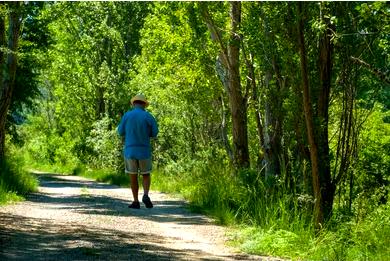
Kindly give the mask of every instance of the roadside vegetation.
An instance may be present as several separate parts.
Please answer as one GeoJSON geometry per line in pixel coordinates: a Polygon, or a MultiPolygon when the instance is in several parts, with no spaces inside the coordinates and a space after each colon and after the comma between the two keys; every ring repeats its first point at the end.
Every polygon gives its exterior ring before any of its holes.
{"type": "Polygon", "coordinates": [[[9,157],[7,161],[0,162],[0,205],[3,204],[23,200],[26,195],[37,190],[38,182],[36,178],[32,175],[26,169],[25,163],[23,158],[14,155],[9,157]]]}

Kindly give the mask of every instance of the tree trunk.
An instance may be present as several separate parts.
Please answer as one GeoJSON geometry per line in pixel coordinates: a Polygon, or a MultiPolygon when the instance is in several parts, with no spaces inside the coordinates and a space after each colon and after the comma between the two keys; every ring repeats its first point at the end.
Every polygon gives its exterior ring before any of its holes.
{"type": "Polygon", "coordinates": [[[264,137],[264,131],[261,114],[260,107],[260,100],[258,94],[258,87],[256,83],[256,80],[254,67],[253,62],[252,55],[250,55],[250,59],[247,59],[244,51],[245,61],[246,59],[246,65],[249,73],[249,77],[247,80],[247,90],[252,89],[252,96],[253,104],[255,112],[255,118],[257,129],[257,134],[260,148],[262,149],[257,152],[257,165],[256,163],[258,170],[259,170],[263,168],[263,164],[262,163],[264,159],[264,142],[265,144],[264,137]],[[263,152],[263,155],[261,155],[261,152],[263,152]]]}
{"type": "Polygon", "coordinates": [[[225,105],[222,95],[221,96],[220,98],[221,102],[221,135],[223,144],[225,148],[227,154],[230,160],[233,161],[233,153],[228,139],[226,122],[226,118],[225,105]]]}
{"type": "MultiPolygon", "coordinates": [[[[3,94],[3,73],[5,65],[5,54],[3,50],[6,49],[6,45],[5,26],[5,21],[4,16],[0,15],[0,89],[0,100],[2,103],[3,94]]],[[[4,156],[5,132],[5,119],[6,115],[0,114],[0,163],[4,156]]],[[[0,7],[4,6],[5,4],[4,2],[0,2],[0,7]]],[[[2,109],[2,104],[1,102],[0,105],[0,109],[2,109]]]]}
{"type": "MultiPolygon", "coordinates": [[[[264,106],[265,112],[264,117],[265,119],[263,136],[264,134],[264,157],[265,177],[267,180],[272,178],[279,174],[280,170],[279,166],[278,153],[279,151],[276,145],[276,139],[279,139],[281,137],[276,137],[276,130],[275,125],[276,121],[274,118],[275,114],[276,114],[274,110],[276,106],[272,106],[272,102],[277,102],[273,98],[269,97],[264,101],[264,106]]],[[[265,87],[268,91],[268,94],[273,93],[270,86],[270,82],[272,79],[272,74],[270,70],[266,72],[265,79],[265,87]]]]}
{"type": "Polygon", "coordinates": [[[240,59],[239,59],[241,40],[239,34],[239,29],[241,21],[241,2],[230,2],[231,7],[230,11],[231,27],[228,44],[226,45],[221,36],[222,33],[220,29],[216,27],[207,9],[207,4],[201,4],[200,6],[202,14],[211,34],[212,40],[216,41],[219,44],[221,51],[219,58],[218,58],[223,65],[227,75],[227,89],[229,100],[230,109],[232,117],[233,151],[233,163],[236,168],[244,168],[249,167],[249,154],[247,128],[247,97],[242,94],[239,65],[240,67],[240,59]]]}
{"type": "Polygon", "coordinates": [[[329,105],[329,101],[331,84],[332,58],[332,46],[330,37],[332,33],[330,27],[330,18],[326,18],[322,11],[321,18],[327,27],[320,38],[319,64],[320,80],[320,89],[318,101],[317,119],[318,121],[317,126],[318,130],[315,132],[318,134],[317,138],[319,162],[320,186],[323,203],[324,219],[327,220],[331,215],[335,190],[335,186],[332,182],[330,168],[330,164],[328,134],[329,105]]]}
{"type": "Polygon", "coordinates": [[[230,36],[230,40],[228,46],[228,55],[230,67],[229,72],[230,106],[231,109],[233,128],[232,127],[233,137],[234,161],[235,167],[242,168],[249,167],[249,152],[248,147],[247,124],[247,108],[246,99],[243,97],[241,88],[240,73],[239,69],[240,65],[239,52],[240,54],[240,37],[238,33],[241,20],[241,2],[231,2],[231,26],[232,30],[230,36]]]}
{"type": "MultiPolygon", "coordinates": [[[[9,23],[8,50],[10,51],[7,55],[7,60],[5,61],[4,53],[1,54],[0,59],[0,65],[2,77],[0,77],[1,82],[0,83],[0,160],[3,160],[5,155],[5,126],[8,110],[11,103],[12,94],[14,86],[15,79],[17,66],[17,53],[19,36],[20,32],[21,20],[21,2],[11,2],[7,4],[10,6],[9,23]]],[[[0,43],[4,48],[5,44],[5,37],[4,33],[5,25],[3,18],[0,22],[0,29],[2,29],[0,39],[0,43]]]]}
{"type": "Polygon", "coordinates": [[[313,188],[315,200],[314,211],[314,224],[316,229],[320,229],[323,223],[324,219],[323,205],[321,191],[319,173],[319,161],[317,145],[315,139],[315,134],[311,101],[310,95],[308,74],[307,63],[307,58],[304,35],[304,25],[302,8],[303,2],[297,2],[298,10],[298,44],[300,56],[300,64],[302,83],[303,104],[304,110],[307,133],[310,150],[311,167],[313,184],[313,188]]]}
{"type": "Polygon", "coordinates": [[[264,160],[265,174],[266,178],[273,178],[276,176],[281,174],[281,159],[283,156],[281,144],[283,115],[281,111],[283,101],[283,97],[282,93],[284,88],[284,81],[282,78],[279,63],[277,58],[278,56],[277,50],[273,44],[276,40],[269,23],[267,14],[263,11],[261,2],[258,3],[260,7],[259,12],[260,21],[263,25],[264,34],[265,38],[263,43],[265,47],[267,59],[269,61],[266,69],[265,78],[265,90],[267,94],[267,97],[264,101],[264,105],[265,111],[264,116],[265,120],[264,129],[264,160]],[[271,84],[271,83],[273,79],[277,80],[271,84]]]}

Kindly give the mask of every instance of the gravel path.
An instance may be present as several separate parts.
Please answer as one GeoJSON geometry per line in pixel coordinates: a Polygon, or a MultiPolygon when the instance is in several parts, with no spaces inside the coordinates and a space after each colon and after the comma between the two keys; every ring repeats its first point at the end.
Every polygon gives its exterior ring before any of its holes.
{"type": "Polygon", "coordinates": [[[278,260],[269,258],[239,254],[224,245],[226,238],[224,228],[216,225],[207,217],[189,212],[185,207],[185,202],[162,193],[152,191],[150,196],[155,205],[154,209],[146,209],[141,203],[141,209],[135,210],[127,208],[130,200],[130,189],[99,183],[83,178],[75,176],[65,176],[49,174],[39,174],[40,182],[39,192],[31,195],[24,202],[0,207],[0,260],[278,260]]]}

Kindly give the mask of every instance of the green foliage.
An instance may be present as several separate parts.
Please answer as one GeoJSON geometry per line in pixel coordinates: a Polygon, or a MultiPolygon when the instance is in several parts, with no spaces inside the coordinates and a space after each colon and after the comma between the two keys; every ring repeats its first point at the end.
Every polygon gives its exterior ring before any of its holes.
{"type": "Polygon", "coordinates": [[[145,93],[152,103],[149,109],[155,115],[160,127],[159,139],[156,145],[156,159],[160,165],[172,161],[176,161],[188,155],[192,158],[197,157],[196,152],[207,150],[213,145],[220,142],[218,130],[220,119],[220,99],[222,88],[221,84],[210,69],[214,62],[210,61],[210,56],[215,55],[215,51],[212,46],[205,31],[201,26],[193,28],[189,25],[194,25],[194,14],[190,15],[185,11],[193,4],[187,3],[172,3],[166,4],[156,3],[152,12],[145,20],[145,24],[141,32],[141,39],[142,54],[136,60],[137,74],[131,82],[131,87],[145,93]],[[204,52],[198,52],[201,48],[204,52]],[[167,9],[168,5],[172,9],[167,9]]]}
{"type": "Polygon", "coordinates": [[[253,171],[242,171],[239,175],[235,175],[232,169],[223,164],[215,158],[210,157],[207,162],[201,161],[191,161],[187,159],[183,161],[173,162],[167,165],[164,169],[157,172],[154,178],[154,182],[159,190],[179,193],[189,200],[193,206],[202,209],[211,214],[222,224],[241,223],[250,224],[265,227],[273,227],[293,230],[300,229],[306,229],[310,223],[310,204],[310,200],[304,199],[300,196],[295,197],[286,195],[282,192],[283,188],[280,186],[278,191],[266,184],[263,177],[253,171]]]}
{"type": "Polygon", "coordinates": [[[65,132],[60,136],[57,129],[53,126],[51,121],[44,117],[40,116],[30,116],[29,120],[31,123],[27,125],[23,125],[20,130],[20,134],[26,143],[20,151],[24,154],[28,165],[32,168],[42,168],[42,165],[54,165],[61,170],[69,173],[80,161],[71,153],[77,140],[67,132],[65,132]]]}
{"type": "Polygon", "coordinates": [[[384,122],[385,118],[390,116],[390,111],[383,112],[383,108],[377,104],[371,112],[363,126],[360,138],[360,157],[356,167],[357,171],[361,174],[357,176],[360,187],[359,191],[368,194],[372,194],[373,190],[383,187],[388,187],[390,180],[390,123],[384,122]]]}
{"type": "Polygon", "coordinates": [[[241,226],[230,233],[232,244],[240,247],[246,252],[263,255],[270,255],[288,258],[295,260],[386,260],[390,253],[389,240],[390,231],[389,208],[390,204],[388,202],[386,205],[382,205],[364,219],[357,222],[353,221],[346,222],[342,220],[334,220],[332,227],[328,227],[315,237],[312,229],[289,229],[287,230],[274,227],[252,227],[241,226]]]}
{"type": "Polygon", "coordinates": [[[104,118],[94,123],[90,135],[87,137],[86,144],[89,149],[89,154],[87,157],[87,161],[89,165],[95,168],[108,169],[116,169],[120,168],[122,170],[124,169],[123,165],[122,146],[123,145],[120,141],[116,128],[113,121],[109,117],[104,117],[104,118]]]}
{"type": "Polygon", "coordinates": [[[37,179],[30,173],[26,171],[23,159],[19,156],[13,155],[4,161],[0,163],[0,204],[12,201],[20,200],[28,193],[36,191],[38,183],[37,179]]]}

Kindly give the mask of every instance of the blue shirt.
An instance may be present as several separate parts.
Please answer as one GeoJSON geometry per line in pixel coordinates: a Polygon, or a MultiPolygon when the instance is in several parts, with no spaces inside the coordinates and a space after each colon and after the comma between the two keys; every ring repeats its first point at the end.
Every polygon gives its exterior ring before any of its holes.
{"type": "Polygon", "coordinates": [[[126,159],[147,159],[151,158],[151,154],[150,137],[156,137],[158,133],[158,128],[157,123],[155,119],[150,113],[146,111],[140,106],[136,106],[133,110],[126,112],[122,118],[120,123],[117,129],[119,134],[125,138],[124,155],[126,159]]]}

